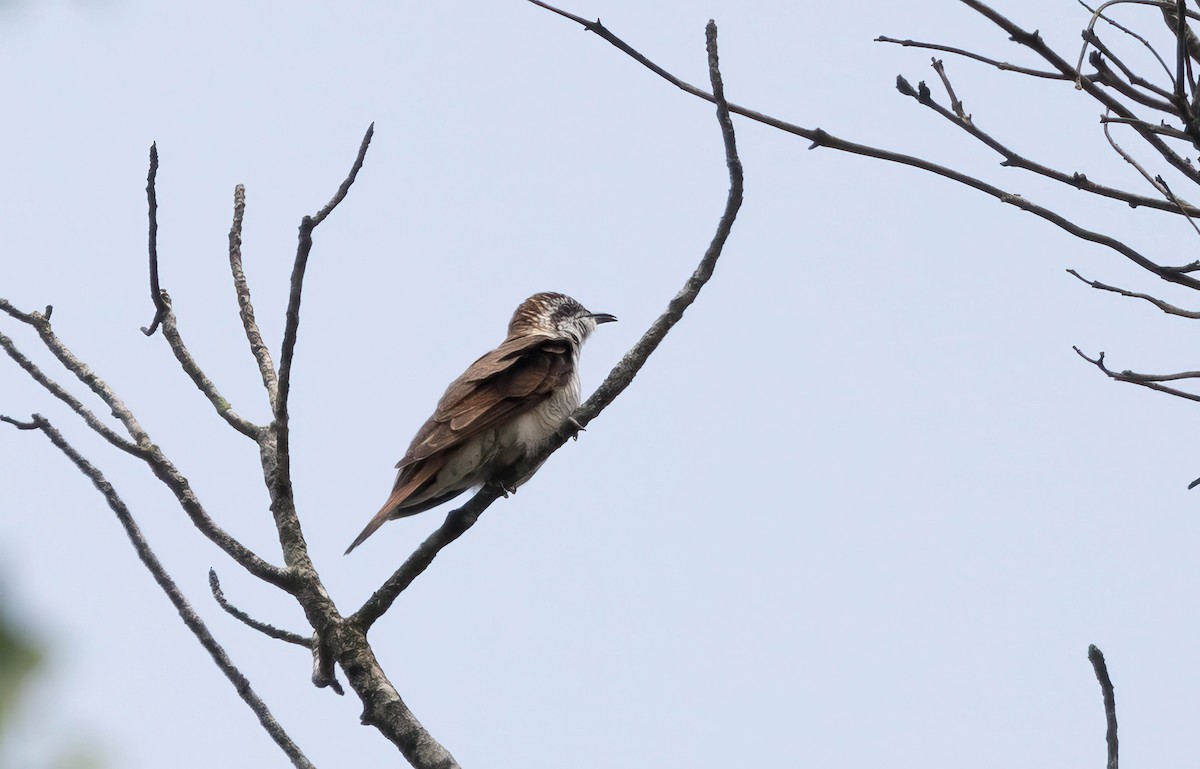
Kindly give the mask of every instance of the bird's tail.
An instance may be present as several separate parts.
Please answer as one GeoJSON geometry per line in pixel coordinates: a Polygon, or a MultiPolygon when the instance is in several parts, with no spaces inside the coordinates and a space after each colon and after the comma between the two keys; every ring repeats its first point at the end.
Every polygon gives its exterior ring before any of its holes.
{"type": "Polygon", "coordinates": [[[386,504],[372,519],[346,550],[344,555],[347,555],[380,528],[389,518],[390,506],[386,504]]]}
{"type": "Polygon", "coordinates": [[[436,473],[439,467],[429,464],[406,476],[401,474],[387,501],[347,549],[343,555],[348,554],[374,533],[388,520],[421,512],[427,506],[418,506],[405,510],[406,504],[413,495],[418,493],[436,473]]]}

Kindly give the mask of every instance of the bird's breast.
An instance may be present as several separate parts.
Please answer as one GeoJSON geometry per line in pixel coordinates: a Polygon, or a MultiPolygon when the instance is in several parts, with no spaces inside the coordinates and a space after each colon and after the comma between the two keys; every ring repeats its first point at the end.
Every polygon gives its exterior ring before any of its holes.
{"type": "Polygon", "coordinates": [[[543,402],[516,417],[508,424],[497,429],[497,439],[503,450],[510,449],[523,454],[536,450],[543,446],[568,417],[575,411],[580,401],[580,389],[578,377],[573,375],[564,386],[557,389],[543,402]]]}

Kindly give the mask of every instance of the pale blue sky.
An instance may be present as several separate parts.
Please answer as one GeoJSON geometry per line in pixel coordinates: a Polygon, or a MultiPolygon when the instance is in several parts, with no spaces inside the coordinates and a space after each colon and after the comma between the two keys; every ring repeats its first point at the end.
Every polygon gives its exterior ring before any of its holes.
{"type": "MultiPolygon", "coordinates": [[[[1158,371],[1194,369],[1194,329],[1143,304],[1089,290],[1064,270],[1189,302],[1106,251],[943,179],[834,152],[737,119],[747,199],[713,282],[624,396],[517,495],[496,505],[407,591],[373,633],[375,648],[407,703],[465,767],[792,766],[876,767],[902,756],[925,767],[1079,767],[1103,761],[1103,715],[1086,645],[1104,649],[1116,684],[1124,760],[1148,766],[1182,765],[1194,755],[1198,572],[1195,410],[1183,402],[1106,380],[1070,350],[1108,351],[1113,367],[1158,371]]],[[[245,260],[263,330],[277,350],[297,223],[332,195],[371,120],[376,138],[351,197],[318,232],[307,284],[293,391],[294,467],[300,512],[317,566],[342,610],[353,609],[443,517],[436,511],[389,525],[350,558],[340,554],[388,493],[395,462],[449,380],[501,338],[511,309],[535,290],[559,290],[622,321],[599,329],[583,354],[585,391],[594,386],[679,287],[711,238],[728,185],[712,107],[674,89],[580,28],[523,2],[278,4],[43,1],[0,8],[0,64],[4,77],[1,294],[27,310],[53,303],[57,332],[119,391],[227,529],[278,561],[253,445],[223,423],[179,370],[162,339],[137,332],[152,316],[146,284],[144,183],[148,145],[158,141],[161,271],[193,351],[240,413],[263,421],[267,410],[236,314],[225,253],[234,184],[247,184],[245,260]]],[[[49,646],[49,660],[4,755],[22,769],[78,740],[120,769],[286,766],[286,762],[171,610],[97,494],[43,438],[0,430],[0,587],[27,629],[49,646]]],[[[1119,236],[1172,264],[1192,260],[1197,236],[1179,219],[1093,198],[997,166],[998,157],[893,89],[895,74],[935,81],[926,52],[872,43],[878,34],[956,42],[1009,60],[1034,61],[959,2],[576,2],[567,9],[603,22],[681,78],[704,83],[703,24],[716,18],[729,98],[809,127],[954,164],[1119,236]]],[[[145,469],[100,442],[7,362],[0,360],[0,413],[49,415],[111,477],[193,604],[317,766],[396,766],[399,754],[358,720],[359,703],[311,688],[307,653],[254,634],[220,612],[206,592],[207,567],[217,567],[230,598],[257,616],[299,631],[304,621],[289,600],[246,576],[197,533],[145,469]]],[[[1095,102],[1065,84],[1035,82],[949,58],[948,71],[975,121],[1033,157],[1151,194],[1102,141],[1095,102]]],[[[1003,0],[996,7],[1074,53],[1086,15],[1076,3],[1003,0]]],[[[31,332],[9,321],[0,327],[50,368],[31,332]]]]}

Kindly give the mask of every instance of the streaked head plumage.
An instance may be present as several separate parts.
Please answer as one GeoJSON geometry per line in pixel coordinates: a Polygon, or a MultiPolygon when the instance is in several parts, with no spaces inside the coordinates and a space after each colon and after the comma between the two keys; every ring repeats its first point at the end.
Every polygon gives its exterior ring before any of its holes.
{"type": "Polygon", "coordinates": [[[513,315],[508,328],[509,336],[532,333],[538,333],[572,339],[578,344],[582,344],[599,323],[616,321],[615,317],[606,313],[592,313],[571,297],[555,292],[540,292],[523,301],[513,315]]]}

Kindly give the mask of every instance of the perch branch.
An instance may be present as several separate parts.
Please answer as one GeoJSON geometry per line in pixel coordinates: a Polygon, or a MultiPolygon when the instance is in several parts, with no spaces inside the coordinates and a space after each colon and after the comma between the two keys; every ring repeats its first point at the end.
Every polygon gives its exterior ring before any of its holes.
{"type": "MultiPolygon", "coordinates": [[[[730,233],[743,199],[743,172],[736,145],[736,139],[719,67],[716,24],[710,20],[706,28],[706,47],[709,73],[724,149],[730,184],[724,209],[711,242],[693,273],[665,310],[626,354],[587,401],[579,407],[547,446],[532,461],[537,466],[565,443],[567,439],[592,421],[622,392],[627,388],[650,356],[696,298],[711,276],[730,233]]],[[[501,495],[501,490],[489,485],[476,494],[467,504],[449,514],[442,526],[429,537],[349,620],[365,631],[389,608],[396,598],[429,564],[440,550],[472,526],[482,512],[501,495]]]]}

